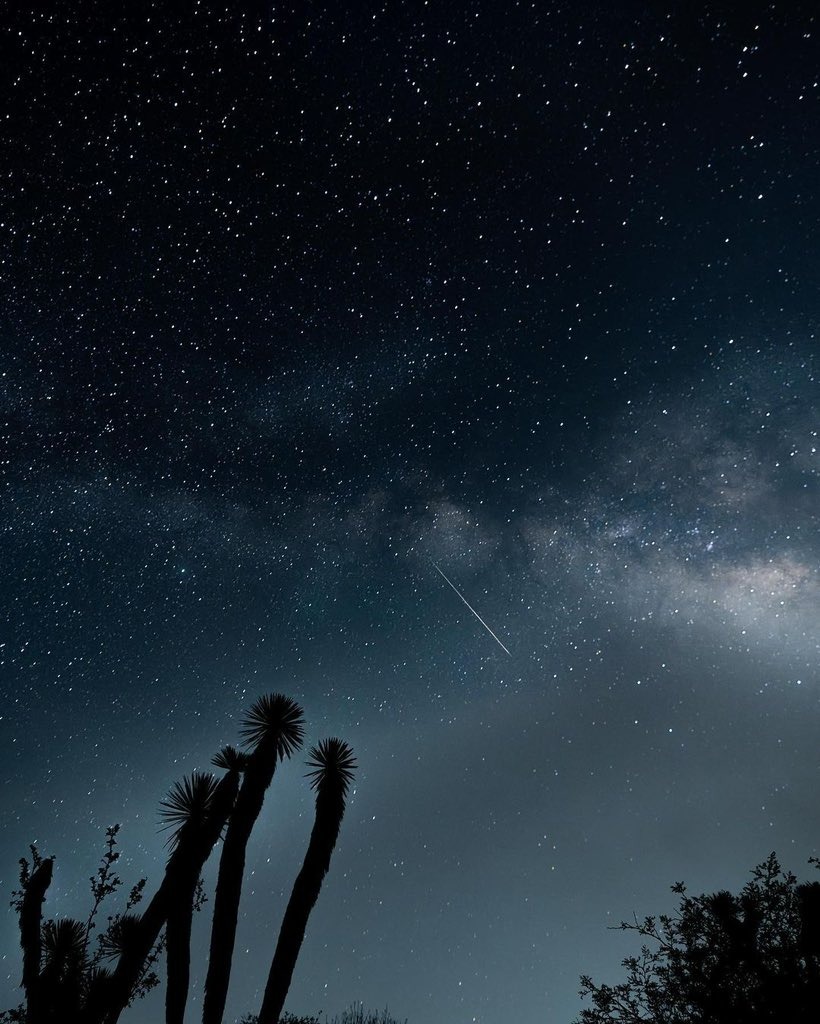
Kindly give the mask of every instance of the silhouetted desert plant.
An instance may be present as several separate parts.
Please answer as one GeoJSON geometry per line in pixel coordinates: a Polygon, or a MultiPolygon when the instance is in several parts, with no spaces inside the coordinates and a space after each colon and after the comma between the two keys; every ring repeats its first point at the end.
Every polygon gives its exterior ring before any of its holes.
{"type": "MultiPolygon", "coordinates": [[[[185,828],[192,827],[201,831],[202,846],[210,851],[218,840],[235,803],[241,774],[245,766],[245,757],[229,746],[222,749],[212,760],[213,765],[227,771],[219,785],[205,785],[210,792],[195,793],[189,786],[177,784],[163,803],[161,813],[167,827],[175,828],[170,841],[174,847],[181,841],[185,828]]],[[[190,942],[193,914],[198,901],[201,906],[202,898],[197,896],[203,862],[194,860],[186,873],[180,875],[169,905],[165,934],[167,975],[166,1000],[166,1024],[182,1024],[187,1000],[190,978],[190,942]]]]}
{"type": "MultiPolygon", "coordinates": [[[[121,954],[126,934],[138,919],[131,911],[141,901],[146,879],[141,879],[130,891],[124,911],[109,916],[105,928],[93,937],[104,901],[120,889],[122,882],[115,869],[120,855],[117,849],[118,824],[106,829],[105,850],[96,874],[90,878],[92,903],[88,917],[83,922],[42,920],[42,904],[51,881],[54,858],[42,858],[35,845],[31,847],[31,865],[25,857],[20,860],[20,889],[13,893],[11,904],[19,914],[24,965],[22,986],[26,997],[26,1004],[0,1013],[0,1021],[45,1024],[54,1019],[75,1019],[100,1006],[98,998],[110,981],[110,974],[102,963],[121,954]]],[[[163,947],[161,942],[149,951],[132,994],[133,998],[142,996],[160,982],[153,968],[163,947]]]]}
{"type": "MultiPolygon", "coordinates": [[[[124,1008],[160,983],[155,969],[162,951],[167,950],[166,1024],[182,1024],[189,990],[191,919],[205,899],[200,876],[205,860],[226,831],[219,878],[222,883],[222,911],[229,927],[223,938],[216,909],[210,945],[220,963],[216,975],[220,990],[212,989],[211,1012],[224,1012],[213,999],[215,990],[223,1006],[229,975],[247,841],[278,763],[300,747],[305,727],[300,706],[279,693],[258,699],[245,719],[241,733],[250,750],[244,754],[226,746],[211,762],[225,773],[219,781],[209,773],[195,772],[174,785],[161,805],[162,826],[171,830],[167,845],[171,848],[162,882],[142,913],[134,911],[144,896],[145,878],[132,887],[123,911],[109,916],[105,929],[95,932],[103,903],[123,886],[117,871],[119,825],[108,828],[102,861],[91,881],[92,906],[87,919],[43,920],[43,903],[52,879],[54,858],[43,858],[35,846],[31,846],[31,861],[21,859],[20,887],[11,897],[19,918],[25,1004],[0,1013],[0,1021],[10,1024],[116,1024],[124,1008]]],[[[317,793],[317,818],[303,869],[294,888],[307,915],[314,904],[337,837],[354,764],[347,744],[332,739],[313,749],[310,776],[317,793]]],[[[285,1016],[279,1024],[317,1024],[312,1019],[285,1016]]],[[[283,928],[293,949],[293,912],[289,928],[283,928]]],[[[304,932],[303,926],[294,951],[298,954],[304,932]]]]}
{"type": "Polygon", "coordinates": [[[245,718],[241,732],[249,751],[245,761],[243,782],[226,832],[221,855],[215,896],[209,958],[203,1006],[203,1024],[221,1024],[229,985],[248,840],[263,805],[266,792],[271,783],[278,763],[291,755],[302,746],[304,734],[304,717],[302,708],[290,698],[278,693],[265,696],[256,701],[245,718]]]}
{"type": "Polygon", "coordinates": [[[43,941],[42,908],[47,890],[51,883],[53,871],[53,858],[42,858],[33,844],[30,848],[32,859],[31,868],[25,858],[20,859],[20,889],[13,894],[12,905],[18,910],[23,958],[23,972],[22,985],[28,997],[28,1011],[33,1024],[37,1024],[44,1014],[43,1003],[38,983],[41,966],[43,941]]]}
{"type": "Polygon", "coordinates": [[[337,841],[346,806],[346,799],[356,766],[351,748],[338,738],[331,738],[320,743],[310,751],[308,776],[316,793],[315,819],[303,865],[295,881],[282,923],[259,1015],[259,1024],[277,1024],[288,992],[310,914],[315,905],[337,841]]]}

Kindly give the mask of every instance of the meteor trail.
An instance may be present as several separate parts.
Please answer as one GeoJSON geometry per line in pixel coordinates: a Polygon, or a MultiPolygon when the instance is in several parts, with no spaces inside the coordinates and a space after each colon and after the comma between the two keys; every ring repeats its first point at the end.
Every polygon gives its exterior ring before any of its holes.
{"type": "Polygon", "coordinates": [[[511,657],[511,653],[473,607],[469,603],[437,564],[433,563],[438,572],[458,596],[504,651],[511,657]]]}

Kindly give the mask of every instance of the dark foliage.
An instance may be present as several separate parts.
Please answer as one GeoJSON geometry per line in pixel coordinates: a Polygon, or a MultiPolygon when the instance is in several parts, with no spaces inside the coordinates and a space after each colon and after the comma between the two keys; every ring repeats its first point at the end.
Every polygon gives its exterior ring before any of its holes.
{"type": "MultiPolygon", "coordinates": [[[[331,1018],[326,1018],[322,1021],[321,1016],[296,1016],[286,1011],[279,1017],[279,1024],[407,1024],[406,1018],[403,1022],[392,1016],[387,1008],[379,1011],[365,1009],[362,1003],[354,1003],[352,1006],[331,1018]]],[[[241,1018],[238,1024],[259,1024],[259,1017],[254,1014],[247,1014],[241,1018]]]]}
{"type": "MultiPolygon", "coordinates": [[[[120,955],[123,937],[135,915],[130,913],[141,900],[146,879],[142,879],[130,890],[124,912],[111,915],[93,940],[103,903],[120,889],[122,882],[115,869],[119,856],[117,845],[119,825],[106,829],[105,849],[96,873],[90,879],[92,904],[88,917],[82,922],[69,919],[41,921],[41,906],[51,879],[53,858],[43,859],[35,846],[31,847],[31,865],[24,857],[20,862],[20,888],[12,894],[11,906],[18,912],[24,956],[23,986],[28,1008],[23,1005],[0,1013],[0,1021],[9,1023],[43,1024],[52,1020],[75,1020],[82,1016],[81,1009],[93,1006],[97,994],[105,991],[110,972],[101,966],[103,961],[120,955]]],[[[131,999],[143,996],[160,981],[153,968],[162,950],[159,945],[151,950],[130,995],[131,999]]]]}
{"type": "Polygon", "coordinates": [[[691,897],[680,882],[672,890],[680,897],[677,913],[621,923],[621,929],[638,934],[645,941],[639,954],[622,960],[627,979],[617,985],[596,985],[588,975],[581,978],[581,995],[590,999],[592,1006],[582,1010],[577,1024],[805,1024],[817,1024],[820,1002],[820,882],[799,884],[793,874],[782,871],[774,852],[752,872],[752,878],[737,896],[725,891],[691,897]]]}
{"type": "MultiPolygon", "coordinates": [[[[285,1012],[280,1017],[279,1024],[321,1024],[319,1018],[314,1016],[298,1016],[285,1012]]],[[[258,1024],[259,1017],[255,1014],[247,1014],[240,1019],[239,1024],[258,1024]]]]}

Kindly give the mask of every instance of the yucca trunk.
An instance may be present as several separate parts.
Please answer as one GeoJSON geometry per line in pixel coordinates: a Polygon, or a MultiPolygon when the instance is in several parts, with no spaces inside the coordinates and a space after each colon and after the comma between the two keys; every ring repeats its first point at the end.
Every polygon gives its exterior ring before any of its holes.
{"type": "Polygon", "coordinates": [[[342,741],[335,738],[323,741],[311,750],[308,764],[311,768],[312,786],[316,791],[315,819],[304,861],[294,884],[281,926],[258,1019],[258,1024],[278,1024],[304,938],[309,917],[317,901],[338,837],[345,810],[347,793],[356,766],[351,748],[342,741]]]}
{"type": "Polygon", "coordinates": [[[166,928],[166,953],[167,975],[166,1000],[166,1024],[183,1024],[190,982],[190,940],[192,927],[194,891],[186,893],[169,912],[166,928]]]}
{"type": "Polygon", "coordinates": [[[20,913],[19,923],[23,956],[23,967],[22,984],[26,997],[27,1012],[26,1017],[28,1024],[42,1024],[44,1011],[40,982],[40,976],[42,953],[42,905],[51,882],[53,871],[53,858],[43,859],[34,870],[26,883],[20,913]]]}
{"type": "Polygon", "coordinates": [[[203,1024],[221,1024],[224,1012],[230,978],[248,841],[263,805],[265,793],[271,782],[276,768],[278,753],[276,746],[271,744],[251,755],[228,827],[221,854],[215,895],[208,968],[205,985],[203,1009],[203,1024]]]}
{"type": "Polygon", "coordinates": [[[231,971],[247,846],[253,828],[262,808],[266,792],[272,781],[278,761],[283,760],[301,746],[304,730],[303,709],[295,702],[282,694],[270,694],[258,698],[246,716],[241,731],[245,742],[251,749],[245,764],[245,774],[223,844],[215,895],[210,947],[203,1006],[203,1024],[222,1024],[231,971]]]}
{"type": "Polygon", "coordinates": [[[329,868],[331,856],[337,840],[344,811],[344,800],[320,796],[316,800],[316,818],[302,867],[295,881],[282,923],[259,1015],[259,1024],[278,1024],[304,938],[309,917],[318,899],[324,878],[329,868]]]}

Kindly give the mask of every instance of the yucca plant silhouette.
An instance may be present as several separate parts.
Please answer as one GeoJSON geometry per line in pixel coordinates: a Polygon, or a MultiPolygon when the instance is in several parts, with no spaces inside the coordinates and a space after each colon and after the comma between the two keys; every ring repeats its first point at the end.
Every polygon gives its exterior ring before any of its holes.
{"type": "Polygon", "coordinates": [[[243,779],[224,839],[215,894],[208,969],[206,978],[203,1011],[203,1024],[221,1024],[228,990],[248,840],[263,805],[265,794],[272,780],[278,763],[301,747],[304,734],[304,716],[301,706],[281,693],[261,696],[253,705],[244,720],[241,733],[248,750],[243,779]]]}
{"type": "Polygon", "coordinates": [[[304,861],[294,884],[282,923],[259,1015],[259,1024],[278,1024],[304,937],[309,916],[317,901],[338,837],[346,806],[347,795],[357,767],[351,747],[337,737],[322,741],[311,749],[308,762],[311,786],[316,792],[315,819],[304,861]]]}
{"type": "MultiPolygon", "coordinates": [[[[182,1024],[190,985],[190,942],[194,903],[202,865],[194,863],[173,892],[166,925],[166,954],[167,974],[166,997],[166,1024],[182,1024]]],[[[238,790],[240,776],[246,764],[245,755],[227,745],[211,760],[214,766],[225,770],[226,774],[207,799],[200,827],[205,841],[213,846],[220,836],[227,812],[233,807],[238,790]]],[[[163,803],[161,813],[167,827],[174,829],[169,842],[173,846],[177,845],[195,810],[197,799],[185,786],[178,783],[163,803]]]]}
{"type": "MultiPolygon", "coordinates": [[[[168,987],[172,1013],[183,1013],[188,989],[190,927],[186,930],[187,904],[192,902],[201,869],[218,839],[231,812],[239,785],[239,764],[234,764],[218,783],[210,773],[195,773],[175,785],[162,805],[161,814],[166,826],[173,829],[169,842],[171,849],[163,881],[142,915],[136,918],[123,936],[122,948],[115,971],[106,981],[108,997],[103,1018],[106,1024],[115,1024],[139,982],[144,965],[165,924],[170,925],[168,963],[168,987]]],[[[102,1000],[89,997],[85,1018],[88,1024],[96,1024],[101,1018],[89,1008],[99,1006],[102,1000]]]]}
{"type": "Polygon", "coordinates": [[[42,953],[42,904],[52,879],[54,858],[38,859],[36,848],[32,848],[35,859],[34,869],[29,876],[25,859],[21,862],[25,875],[21,876],[23,890],[20,905],[20,938],[23,955],[23,968],[22,985],[26,995],[27,1019],[32,1024],[40,1024],[44,1014],[40,977],[42,953]]]}

